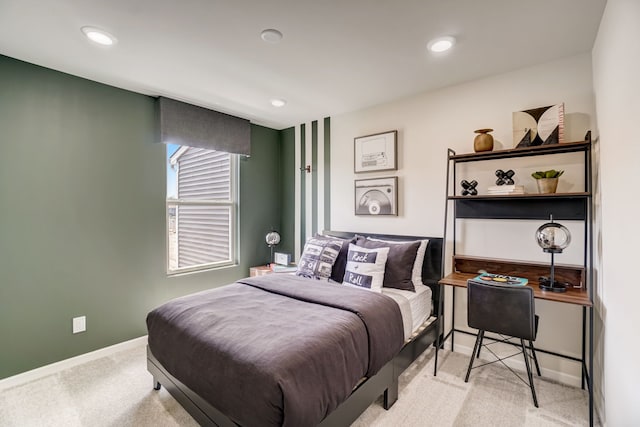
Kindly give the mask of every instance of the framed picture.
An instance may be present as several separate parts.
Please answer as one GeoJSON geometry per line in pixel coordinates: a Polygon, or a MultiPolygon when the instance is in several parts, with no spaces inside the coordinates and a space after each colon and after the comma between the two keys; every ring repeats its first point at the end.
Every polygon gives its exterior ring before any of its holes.
{"type": "Polygon", "coordinates": [[[354,169],[355,173],[375,171],[397,170],[397,130],[387,132],[354,138],[354,169]]]}
{"type": "Polygon", "coordinates": [[[398,215],[397,202],[398,198],[397,194],[398,180],[397,176],[384,178],[355,180],[355,195],[354,199],[355,205],[355,215],[398,215]]]}
{"type": "Polygon", "coordinates": [[[542,145],[556,144],[564,142],[564,103],[521,111],[513,112],[513,131],[514,147],[518,148],[542,145]]]}

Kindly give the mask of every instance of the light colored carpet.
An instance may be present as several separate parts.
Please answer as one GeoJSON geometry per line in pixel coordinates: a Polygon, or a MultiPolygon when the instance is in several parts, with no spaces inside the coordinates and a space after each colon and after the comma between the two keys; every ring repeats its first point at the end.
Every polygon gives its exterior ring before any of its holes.
{"type": "MultiPolygon", "coordinates": [[[[388,412],[383,409],[380,400],[372,404],[353,425],[357,427],[374,426],[512,426],[580,426],[588,424],[588,398],[586,391],[558,384],[538,377],[534,380],[540,406],[537,410],[533,405],[529,389],[505,368],[495,365],[473,370],[469,384],[463,382],[469,357],[443,350],[439,355],[439,368],[437,377],[433,377],[433,350],[428,350],[405,371],[400,380],[399,399],[388,412]]],[[[144,345],[100,359],[3,391],[0,395],[0,427],[62,426],[197,426],[197,424],[165,390],[156,391],[152,389],[152,377],[146,370],[146,358],[144,345]]]]}

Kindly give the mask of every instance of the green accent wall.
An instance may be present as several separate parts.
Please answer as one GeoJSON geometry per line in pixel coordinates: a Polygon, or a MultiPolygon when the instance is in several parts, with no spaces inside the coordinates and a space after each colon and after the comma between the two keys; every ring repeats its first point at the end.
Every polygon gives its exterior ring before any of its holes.
{"type": "MultiPolygon", "coordinates": [[[[149,97],[0,56],[0,349],[0,379],[58,361],[146,334],[145,318],[148,311],[171,298],[228,283],[248,275],[248,267],[266,262],[270,254],[263,237],[271,226],[280,226],[280,220],[293,218],[293,190],[283,199],[282,179],[290,179],[285,169],[294,169],[289,133],[252,125],[252,157],[240,160],[240,261],[238,266],[171,277],[166,277],[165,198],[166,184],[165,145],[154,142],[154,99],[149,97]],[[71,334],[72,317],[87,315],[87,332],[71,334]],[[279,151],[283,137],[285,150],[279,151]],[[291,211],[281,215],[283,208],[291,211]]],[[[283,233],[292,243],[293,234],[283,233]]]]}
{"type": "Polygon", "coordinates": [[[300,163],[301,167],[300,190],[300,245],[301,251],[306,242],[305,232],[307,215],[306,210],[306,185],[307,173],[305,169],[307,165],[306,160],[306,124],[300,124],[300,163]]]}
{"type": "Polygon", "coordinates": [[[312,182],[312,235],[316,234],[318,230],[318,164],[318,122],[314,120],[311,124],[312,132],[312,139],[311,143],[312,157],[311,168],[312,172],[311,176],[312,182]]]}
{"type": "Polygon", "coordinates": [[[281,242],[276,248],[277,251],[291,254],[293,258],[295,246],[295,174],[299,173],[295,168],[295,128],[291,127],[281,131],[280,163],[279,167],[280,173],[281,217],[280,228],[281,242]]]}
{"type": "Polygon", "coordinates": [[[331,230],[331,189],[331,148],[330,121],[330,117],[326,117],[324,120],[324,141],[321,142],[324,144],[324,219],[324,228],[327,230],[331,230]]]}

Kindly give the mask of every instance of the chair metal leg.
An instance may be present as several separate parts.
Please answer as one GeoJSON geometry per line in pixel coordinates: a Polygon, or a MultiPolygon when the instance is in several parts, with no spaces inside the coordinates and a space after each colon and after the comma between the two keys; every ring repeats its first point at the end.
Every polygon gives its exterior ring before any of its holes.
{"type": "Polygon", "coordinates": [[[529,358],[527,354],[525,345],[523,339],[520,339],[523,354],[527,371],[529,383],[535,407],[538,408],[538,403],[534,385],[533,380],[533,378],[530,365],[529,358]]]}
{"type": "Polygon", "coordinates": [[[532,341],[530,340],[529,342],[536,370],[538,376],[541,376],[541,373],[535,350],[534,346],[532,341]]]}
{"type": "Polygon", "coordinates": [[[474,347],[471,357],[467,372],[465,379],[465,382],[469,382],[468,381],[475,357],[476,353],[478,350],[479,343],[481,342],[484,331],[479,331],[474,347]]]}
{"type": "Polygon", "coordinates": [[[476,357],[479,358],[480,356],[481,349],[483,344],[484,335],[484,331],[480,331],[479,333],[480,341],[477,351],[476,357]]]}

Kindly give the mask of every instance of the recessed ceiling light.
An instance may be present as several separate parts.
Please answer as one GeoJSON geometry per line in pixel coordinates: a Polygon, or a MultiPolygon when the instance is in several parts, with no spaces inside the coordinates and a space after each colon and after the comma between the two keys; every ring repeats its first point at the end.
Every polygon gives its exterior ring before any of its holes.
{"type": "Polygon", "coordinates": [[[286,100],[279,98],[275,98],[270,100],[271,105],[275,107],[283,107],[285,104],[286,106],[286,100]]]}
{"type": "Polygon", "coordinates": [[[432,52],[438,53],[443,52],[448,50],[454,46],[456,41],[454,37],[447,36],[443,37],[439,37],[432,40],[428,43],[428,49],[432,52]]]}
{"type": "Polygon", "coordinates": [[[82,31],[88,39],[98,44],[106,46],[110,46],[116,43],[117,39],[106,31],[94,27],[86,26],[81,28],[82,31]]]}
{"type": "Polygon", "coordinates": [[[279,31],[275,29],[266,29],[261,32],[261,38],[266,42],[275,44],[276,43],[280,42],[283,37],[282,33],[279,31]]]}

